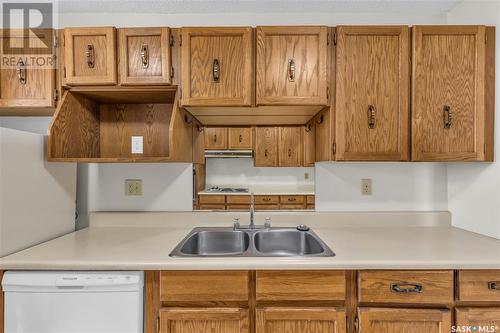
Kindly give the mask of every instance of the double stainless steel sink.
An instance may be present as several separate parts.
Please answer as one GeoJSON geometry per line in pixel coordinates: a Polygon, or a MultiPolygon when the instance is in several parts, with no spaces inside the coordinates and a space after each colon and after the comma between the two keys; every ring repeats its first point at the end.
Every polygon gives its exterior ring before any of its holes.
{"type": "Polygon", "coordinates": [[[169,256],[176,257],[288,257],[326,257],[335,255],[329,247],[310,229],[304,230],[300,228],[275,228],[253,229],[244,229],[222,228],[194,228],[178,245],[169,256]]]}

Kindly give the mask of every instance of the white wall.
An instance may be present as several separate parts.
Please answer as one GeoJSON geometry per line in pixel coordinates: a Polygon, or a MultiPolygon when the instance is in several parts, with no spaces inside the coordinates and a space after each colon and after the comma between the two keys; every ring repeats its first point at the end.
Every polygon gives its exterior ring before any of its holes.
{"type": "Polygon", "coordinates": [[[316,164],[316,211],[401,211],[405,210],[416,211],[428,211],[447,210],[447,180],[446,165],[439,163],[393,163],[341,162],[333,163],[324,162],[316,164]],[[361,194],[361,180],[365,178],[371,178],[373,195],[369,196],[361,194]]]}
{"type": "MultiPolygon", "coordinates": [[[[490,163],[453,163],[448,164],[448,203],[452,216],[452,225],[471,231],[495,237],[500,239],[500,164],[498,160],[500,156],[500,145],[497,140],[500,127],[500,109],[498,101],[498,88],[496,92],[495,143],[495,158],[498,162],[490,163]]],[[[480,24],[497,26],[496,37],[496,88],[500,86],[500,32],[497,27],[500,23],[500,1],[473,1],[469,0],[457,5],[453,10],[449,12],[447,20],[449,24],[480,24]]]]}
{"type": "Polygon", "coordinates": [[[315,168],[311,167],[290,167],[286,168],[256,167],[253,166],[254,160],[249,158],[230,159],[214,158],[208,158],[206,164],[206,183],[213,185],[220,184],[224,185],[239,184],[244,185],[267,184],[280,184],[284,185],[307,184],[314,184],[314,176],[315,168]],[[309,179],[305,179],[305,173],[308,173],[309,179]]]}

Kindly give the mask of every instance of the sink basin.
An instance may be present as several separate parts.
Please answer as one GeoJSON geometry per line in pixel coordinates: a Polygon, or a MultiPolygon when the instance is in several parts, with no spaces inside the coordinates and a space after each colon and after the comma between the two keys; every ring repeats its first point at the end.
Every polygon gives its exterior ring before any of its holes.
{"type": "Polygon", "coordinates": [[[262,231],[255,234],[254,239],[255,249],[262,254],[269,256],[296,256],[317,255],[326,252],[318,237],[310,233],[296,230],[271,230],[269,231],[262,231]]]}
{"type": "Polygon", "coordinates": [[[232,256],[241,254],[247,250],[250,242],[250,239],[248,234],[242,231],[222,230],[200,230],[191,234],[191,236],[186,239],[180,249],[180,253],[187,255],[206,256],[232,256]]]}
{"type": "Polygon", "coordinates": [[[173,257],[286,257],[299,256],[304,257],[311,256],[326,257],[335,255],[321,239],[312,230],[306,230],[300,231],[295,228],[244,229],[236,230],[232,228],[210,228],[195,228],[183,239],[169,255],[173,257]]]}

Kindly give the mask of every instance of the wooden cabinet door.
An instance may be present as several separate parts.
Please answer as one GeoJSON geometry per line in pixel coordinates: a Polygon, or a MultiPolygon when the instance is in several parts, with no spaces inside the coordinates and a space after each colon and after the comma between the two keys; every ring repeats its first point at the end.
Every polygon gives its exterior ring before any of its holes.
{"type": "Polygon", "coordinates": [[[295,26],[284,26],[280,27],[272,26],[259,26],[257,30],[257,77],[256,88],[258,105],[327,105],[327,42],[328,28],[323,26],[295,26]]]}
{"type": "Polygon", "coordinates": [[[464,161],[483,160],[485,155],[484,139],[485,123],[485,26],[415,26],[413,30],[412,120],[412,159],[418,161],[450,161],[459,160],[464,161]]]}
{"type": "Polygon", "coordinates": [[[302,333],[306,332],[315,333],[346,333],[346,317],[344,309],[328,308],[256,308],[256,333],[302,333]]]}
{"type": "Polygon", "coordinates": [[[205,145],[206,149],[226,149],[228,145],[228,141],[227,137],[228,129],[227,127],[205,127],[204,131],[205,135],[205,145]]]}
{"type": "Polygon", "coordinates": [[[0,107],[55,107],[54,94],[55,84],[54,41],[54,33],[53,29],[37,29],[29,36],[24,36],[24,30],[10,29],[12,30],[0,30],[0,54],[1,58],[0,67],[0,107]]]}
{"type": "Polygon", "coordinates": [[[205,128],[196,120],[194,120],[193,123],[193,163],[198,164],[205,164],[204,150],[206,146],[205,143],[205,128]]]}
{"type": "Polygon", "coordinates": [[[408,126],[409,112],[409,27],[405,26],[377,27],[365,26],[341,26],[336,28],[337,34],[336,113],[336,160],[408,160],[409,136],[408,126]]]}
{"type": "Polygon", "coordinates": [[[160,311],[160,325],[159,332],[163,333],[249,333],[249,327],[248,310],[236,308],[186,308],[184,309],[179,308],[175,309],[166,309],[160,311]]]}
{"type": "Polygon", "coordinates": [[[229,127],[229,144],[228,149],[252,149],[252,139],[253,141],[252,128],[250,127],[229,127]]]}
{"type": "Polygon", "coordinates": [[[333,138],[334,130],[334,116],[332,110],[328,108],[321,111],[313,120],[315,123],[315,139],[316,145],[315,150],[316,150],[315,154],[316,156],[315,160],[316,162],[333,160],[335,158],[333,138]]]}
{"type": "MultiPolygon", "coordinates": [[[[472,307],[468,307],[464,308],[456,308],[456,326],[475,326],[494,327],[500,327],[500,307],[491,307],[487,308],[481,307],[476,308],[472,307]]],[[[495,330],[491,329],[489,330],[483,330],[486,332],[495,332],[495,330]]],[[[478,330],[472,332],[478,332],[478,330]]]]}
{"type": "Polygon", "coordinates": [[[255,130],[255,141],[254,162],[255,166],[262,167],[273,167],[278,166],[278,133],[277,127],[264,127],[258,126],[255,130]]]}
{"type": "Polygon", "coordinates": [[[119,40],[119,70],[120,84],[124,85],[157,84],[171,84],[171,58],[169,36],[170,38],[169,28],[122,28],[118,30],[119,40]]]}
{"type": "Polygon", "coordinates": [[[186,106],[251,106],[253,65],[252,29],[248,27],[227,28],[182,28],[182,104],[186,106]]]}
{"type": "Polygon", "coordinates": [[[68,28],[64,29],[65,65],[65,81],[67,85],[113,85],[117,83],[116,48],[116,29],[112,27],[96,28],[68,28]]]}
{"type": "Polygon", "coordinates": [[[282,167],[297,167],[302,165],[302,134],[301,127],[297,126],[293,127],[279,127],[278,154],[279,160],[278,165],[282,167]]]}
{"type": "Polygon", "coordinates": [[[316,146],[315,137],[315,130],[314,121],[311,121],[305,125],[302,129],[303,135],[303,166],[314,166],[315,162],[315,144],[316,146]]]}
{"type": "Polygon", "coordinates": [[[358,310],[359,326],[359,333],[414,333],[418,332],[433,333],[449,333],[451,330],[451,314],[449,310],[431,309],[378,308],[361,308],[358,310]]]}

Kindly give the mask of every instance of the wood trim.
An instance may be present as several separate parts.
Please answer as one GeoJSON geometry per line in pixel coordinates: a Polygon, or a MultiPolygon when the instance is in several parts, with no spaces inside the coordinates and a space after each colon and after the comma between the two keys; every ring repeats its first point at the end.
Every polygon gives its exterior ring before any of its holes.
{"type": "Polygon", "coordinates": [[[494,162],[494,137],[495,115],[495,67],[496,33],[496,27],[486,27],[486,61],[485,76],[486,78],[485,85],[485,153],[484,160],[490,162],[494,162]]]}
{"type": "Polygon", "coordinates": [[[157,319],[159,315],[160,305],[160,271],[144,271],[145,278],[144,295],[144,329],[145,333],[157,333],[157,319]]]}

